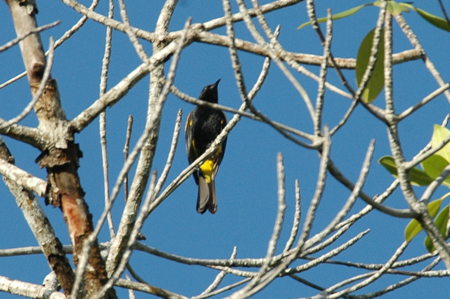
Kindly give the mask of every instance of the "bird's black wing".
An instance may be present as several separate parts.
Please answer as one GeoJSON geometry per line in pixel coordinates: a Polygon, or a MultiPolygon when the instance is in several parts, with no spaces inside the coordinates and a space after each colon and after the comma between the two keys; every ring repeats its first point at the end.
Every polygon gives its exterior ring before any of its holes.
{"type": "MultiPolygon", "coordinates": [[[[188,115],[185,128],[185,132],[186,150],[189,164],[191,164],[198,158],[198,154],[196,148],[195,149],[194,131],[194,127],[193,125],[197,119],[193,110],[189,115],[188,115]]],[[[198,185],[198,173],[196,169],[193,173],[195,181],[198,185]]]]}
{"type": "MultiPolygon", "coordinates": [[[[217,161],[214,166],[214,170],[212,176],[214,180],[219,167],[223,159],[226,147],[227,141],[227,137],[226,137],[221,144],[218,152],[218,156],[217,161]]],[[[224,129],[227,124],[227,120],[226,115],[222,112],[224,111],[220,111],[220,133],[224,129]]]]}

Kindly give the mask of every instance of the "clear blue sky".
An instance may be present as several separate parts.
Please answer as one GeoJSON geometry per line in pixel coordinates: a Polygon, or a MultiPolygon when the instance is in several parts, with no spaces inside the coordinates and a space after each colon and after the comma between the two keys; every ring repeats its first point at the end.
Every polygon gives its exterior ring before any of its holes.
{"type": "MultiPolygon", "coordinates": [[[[192,177],[172,194],[148,219],[142,231],[147,238],[144,243],[170,253],[193,258],[229,258],[235,245],[238,249],[237,258],[257,258],[265,256],[277,211],[276,155],[280,151],[284,156],[286,175],[286,218],[277,252],[281,251],[289,236],[294,212],[294,180],[299,178],[302,198],[302,211],[304,216],[315,189],[319,164],[317,153],[293,144],[265,124],[243,119],[229,136],[226,153],[217,178],[218,213],[201,215],[195,211],[197,188],[192,177]]],[[[105,28],[91,20],[84,27],[56,51],[52,75],[58,82],[63,106],[69,119],[76,116],[98,98],[105,28]]],[[[376,139],[373,164],[363,191],[373,196],[384,191],[393,179],[376,161],[381,157],[390,154],[384,125],[359,106],[344,129],[334,136],[331,153],[332,160],[353,182],[357,179],[370,139],[376,139]]],[[[238,109],[241,104],[227,48],[202,44],[193,44],[183,51],[174,84],[182,91],[196,97],[204,86],[221,78],[219,89],[219,103],[238,109]]],[[[403,230],[408,221],[395,219],[375,211],[349,230],[333,248],[368,228],[372,231],[353,247],[333,260],[367,263],[385,263],[403,241],[403,230]]],[[[130,263],[141,276],[153,285],[188,296],[198,295],[213,281],[217,272],[200,267],[181,265],[135,251],[130,263]]],[[[110,178],[113,183],[123,164],[123,148],[128,115],[132,114],[135,120],[132,141],[133,146],[143,130],[147,108],[148,76],[134,87],[123,100],[107,111],[108,151],[110,162],[110,178]]],[[[302,99],[276,66],[272,65],[267,81],[254,101],[256,107],[271,118],[309,133],[313,133],[312,123],[302,99]]],[[[95,224],[103,208],[103,181],[98,121],[94,122],[76,137],[84,154],[78,171],[95,224]]],[[[289,51],[322,55],[322,48],[316,33],[309,26],[299,31],[295,27],[308,20],[304,2],[295,6],[267,15],[269,24],[274,28],[281,23],[280,43],[289,51]]],[[[409,160],[430,140],[434,124],[440,124],[449,110],[446,98],[442,95],[401,125],[401,142],[409,160]]],[[[394,68],[394,91],[396,108],[401,111],[412,105],[437,88],[437,84],[420,60],[394,68]]],[[[369,6],[354,16],[334,23],[333,53],[336,57],[355,58],[360,42],[375,25],[379,9],[369,6]]],[[[5,186],[1,183],[0,249],[24,246],[37,246],[36,242],[13,198],[5,186]]],[[[449,34],[428,24],[413,11],[404,15],[445,81],[449,80],[449,63],[450,43],[449,34]]],[[[0,275],[19,280],[40,284],[49,271],[44,255],[38,256],[0,258],[0,275]]],[[[108,84],[109,89],[141,63],[125,33],[114,32],[111,65],[108,84]]],[[[41,34],[46,50],[50,35],[57,39],[79,19],[79,15],[60,1],[39,1],[39,26],[62,19],[60,25],[41,34]]],[[[183,122],[194,106],[170,95],[165,105],[154,169],[162,171],[170,144],[177,110],[183,109],[183,122]]],[[[222,1],[198,1],[180,0],[171,24],[171,30],[179,30],[190,15],[195,23],[223,16],[222,1]]],[[[330,176],[314,223],[313,234],[324,228],[343,204],[350,193],[330,176]]],[[[382,298],[446,298],[450,290],[449,278],[436,279],[422,279],[382,298]]],[[[1,118],[8,119],[19,113],[31,98],[26,78],[0,90],[1,118]]],[[[131,25],[153,31],[163,1],[134,0],[128,3],[131,25]]],[[[254,298],[294,298],[314,295],[318,292],[287,277],[274,282],[254,298]]],[[[360,271],[338,266],[321,266],[299,276],[323,287],[327,287],[360,271]]],[[[33,162],[39,153],[36,149],[5,139],[19,166],[44,180],[47,174],[33,162]]],[[[18,46],[0,54],[0,84],[24,70],[18,46]]],[[[333,127],[340,119],[350,104],[349,100],[327,91],[326,95],[323,122],[333,127]]],[[[248,90],[255,83],[264,59],[252,54],[239,52],[248,90]]],[[[15,34],[7,6],[3,3],[0,10],[0,46],[14,38],[15,34]]],[[[45,210],[63,244],[71,243],[60,211],[47,206],[45,210]]],[[[317,1],[317,15],[325,16],[327,7],[339,12],[369,1],[329,1],[317,1]]],[[[182,132],[168,184],[188,165],[182,132]]],[[[394,21],[394,52],[412,49],[410,44],[394,21]]],[[[417,256],[425,252],[420,234],[411,244],[401,259],[417,256]]],[[[375,291],[403,278],[399,276],[387,276],[358,293],[375,291]]],[[[312,98],[317,96],[317,84],[305,76],[294,74],[312,98]]],[[[414,5],[441,16],[438,1],[418,0],[414,5]]],[[[401,192],[396,192],[386,203],[392,207],[407,208],[401,192]]],[[[113,216],[117,228],[124,202],[122,194],[114,205],[113,216]]],[[[244,24],[236,24],[237,37],[253,41],[244,24]]],[[[23,121],[23,125],[36,126],[37,122],[33,114],[23,121]]],[[[107,1],[101,1],[97,12],[107,14],[107,1]]],[[[355,86],[353,71],[344,71],[350,83],[355,86]]],[[[366,205],[359,199],[352,211],[358,211],[366,205]]],[[[106,228],[100,236],[100,242],[110,239],[106,228]]],[[[330,80],[340,86],[334,72],[330,70],[330,80]]],[[[151,45],[143,40],[144,48],[151,54],[151,45]]],[[[115,288],[123,299],[128,294],[123,290],[115,288]]],[[[223,282],[228,283],[238,280],[230,275],[223,282]]],[[[375,104],[384,107],[382,94],[375,104]]],[[[307,66],[312,71],[318,74],[318,67],[307,66]]],[[[441,188],[436,197],[448,191],[441,188]]],[[[137,293],[137,298],[148,298],[141,293],[137,293]]],[[[214,31],[223,35],[225,28],[214,31]]],[[[2,292],[1,298],[13,297],[2,292]]],[[[90,1],[79,1],[88,6],[90,1]]],[[[117,9],[116,19],[121,19],[117,9]]],[[[233,2],[234,13],[238,9],[233,2]]]]}

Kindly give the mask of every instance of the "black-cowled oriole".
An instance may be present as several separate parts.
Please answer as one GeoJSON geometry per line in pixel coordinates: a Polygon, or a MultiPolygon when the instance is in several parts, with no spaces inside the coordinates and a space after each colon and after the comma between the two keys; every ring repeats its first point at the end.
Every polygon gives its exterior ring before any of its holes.
{"type": "MultiPolygon", "coordinates": [[[[222,111],[202,106],[197,106],[188,116],[185,128],[185,137],[188,160],[190,164],[205,152],[227,124],[227,120],[225,115],[222,111]]],[[[194,178],[198,186],[197,211],[203,214],[207,209],[214,214],[217,210],[217,200],[215,188],[215,179],[220,164],[223,158],[225,151],[227,139],[225,138],[219,147],[213,153],[210,157],[206,160],[193,172],[194,178]]],[[[204,87],[198,99],[212,103],[218,103],[218,88],[219,80],[213,84],[204,87]]]]}

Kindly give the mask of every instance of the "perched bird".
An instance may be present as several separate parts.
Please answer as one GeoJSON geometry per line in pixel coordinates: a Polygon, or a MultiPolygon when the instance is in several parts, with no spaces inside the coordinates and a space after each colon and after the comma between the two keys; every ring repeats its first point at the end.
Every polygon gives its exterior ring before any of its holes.
{"type": "MultiPolygon", "coordinates": [[[[203,106],[197,106],[188,116],[185,129],[185,137],[188,160],[190,164],[205,152],[227,124],[227,119],[224,113],[220,110],[213,109],[203,106]]],[[[193,173],[196,182],[199,188],[197,202],[197,211],[203,214],[207,209],[214,214],[217,210],[217,200],[215,188],[215,179],[220,164],[223,158],[225,151],[227,139],[225,138],[219,147],[212,153],[210,157],[199,166],[193,173]]],[[[219,80],[213,84],[204,87],[198,99],[212,103],[218,103],[218,88],[219,80]]]]}

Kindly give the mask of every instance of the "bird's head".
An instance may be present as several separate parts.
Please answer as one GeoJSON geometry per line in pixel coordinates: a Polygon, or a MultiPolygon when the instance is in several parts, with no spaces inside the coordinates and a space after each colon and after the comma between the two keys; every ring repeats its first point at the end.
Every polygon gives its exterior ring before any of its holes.
{"type": "Polygon", "coordinates": [[[218,103],[218,85],[220,81],[220,79],[213,84],[205,86],[199,96],[199,99],[205,101],[212,103],[218,103]]]}

